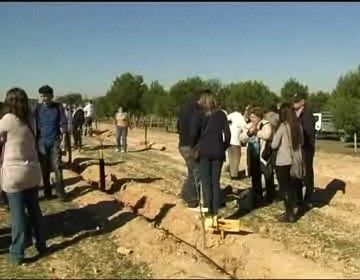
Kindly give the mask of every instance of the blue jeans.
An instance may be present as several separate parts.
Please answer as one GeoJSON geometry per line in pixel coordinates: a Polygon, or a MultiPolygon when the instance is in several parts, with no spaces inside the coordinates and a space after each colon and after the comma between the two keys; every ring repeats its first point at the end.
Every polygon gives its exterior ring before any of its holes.
{"type": "Polygon", "coordinates": [[[39,144],[39,156],[43,175],[44,191],[46,196],[51,196],[52,188],[50,181],[50,175],[51,171],[54,171],[56,180],[56,192],[59,197],[64,197],[65,194],[63,182],[62,161],[62,155],[60,145],[60,139],[56,139],[53,143],[43,143],[40,139],[39,144]]]}
{"type": "Polygon", "coordinates": [[[200,195],[199,197],[198,191],[200,188],[200,182],[199,167],[197,162],[195,161],[190,157],[191,147],[187,146],[183,146],[178,148],[181,155],[185,161],[187,168],[187,176],[183,184],[182,190],[180,195],[183,200],[189,204],[194,203],[198,203],[200,195]]]}
{"type": "Polygon", "coordinates": [[[219,160],[211,160],[204,158],[200,158],[200,176],[202,184],[202,188],[204,201],[204,207],[208,207],[208,213],[216,215],[218,214],[218,210],[222,201],[221,200],[220,178],[222,169],[223,161],[219,160]]]}
{"type": "Polygon", "coordinates": [[[39,205],[38,194],[38,188],[34,187],[23,191],[12,193],[7,193],[8,203],[9,201],[11,224],[11,230],[12,240],[9,251],[10,255],[10,259],[16,262],[21,262],[24,258],[25,242],[28,232],[28,221],[33,231],[36,242],[36,247],[39,252],[43,252],[46,248],[46,240],[43,223],[44,223],[41,209],[39,205]],[[25,209],[27,210],[28,216],[26,214],[25,209]]]}
{"type": "Polygon", "coordinates": [[[116,144],[118,149],[124,148],[122,149],[125,151],[127,151],[127,138],[128,128],[126,127],[116,126],[116,144]]]}

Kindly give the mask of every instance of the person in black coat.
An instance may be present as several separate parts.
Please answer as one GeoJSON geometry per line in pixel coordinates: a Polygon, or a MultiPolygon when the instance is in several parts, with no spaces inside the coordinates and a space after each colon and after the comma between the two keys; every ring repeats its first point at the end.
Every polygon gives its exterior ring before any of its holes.
{"type": "Polygon", "coordinates": [[[200,92],[195,92],[188,102],[185,103],[181,108],[178,116],[177,127],[177,131],[179,135],[179,144],[178,149],[186,164],[188,173],[182,187],[181,191],[180,196],[185,202],[189,208],[196,208],[199,203],[198,186],[200,183],[198,164],[191,156],[191,143],[190,132],[191,124],[193,119],[196,115],[199,109],[198,100],[199,102],[200,92]]]}
{"type": "Polygon", "coordinates": [[[84,124],[85,120],[85,115],[84,111],[81,106],[80,107],[77,103],[75,106],[75,109],[72,118],[72,130],[74,142],[74,148],[77,149],[81,149],[82,145],[82,128],[84,124]]]}
{"type": "Polygon", "coordinates": [[[312,195],[314,191],[314,173],[313,164],[315,152],[315,144],[316,134],[315,125],[316,121],[311,107],[306,101],[306,94],[302,93],[296,93],[294,98],[293,103],[294,108],[302,126],[304,138],[303,151],[304,162],[305,168],[305,176],[304,183],[306,190],[305,195],[303,201],[300,201],[300,204],[307,209],[312,208],[312,195]]]}
{"type": "Polygon", "coordinates": [[[194,149],[198,144],[199,150],[199,163],[200,177],[202,185],[202,190],[204,206],[204,211],[205,213],[207,208],[209,214],[213,216],[216,221],[221,202],[220,178],[221,174],[222,166],[225,160],[225,152],[230,145],[230,140],[231,134],[226,114],[222,111],[218,109],[214,95],[209,90],[205,90],[201,96],[199,102],[201,110],[193,120],[191,130],[191,145],[194,149]]]}

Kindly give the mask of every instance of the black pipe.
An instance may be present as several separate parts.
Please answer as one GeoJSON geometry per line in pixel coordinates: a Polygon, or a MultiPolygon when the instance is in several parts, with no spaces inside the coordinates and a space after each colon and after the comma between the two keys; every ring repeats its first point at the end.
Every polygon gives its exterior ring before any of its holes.
{"type": "Polygon", "coordinates": [[[105,191],[106,187],[105,186],[105,163],[103,158],[100,158],[99,161],[99,176],[100,178],[99,183],[99,187],[101,191],[105,191]]]}

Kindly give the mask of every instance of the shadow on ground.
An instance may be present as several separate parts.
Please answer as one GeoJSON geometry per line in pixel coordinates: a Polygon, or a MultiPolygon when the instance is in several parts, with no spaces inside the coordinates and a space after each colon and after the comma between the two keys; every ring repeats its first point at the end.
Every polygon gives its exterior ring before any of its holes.
{"type": "Polygon", "coordinates": [[[102,146],[100,145],[91,146],[85,147],[82,149],[84,152],[89,151],[96,151],[102,148],[104,150],[111,149],[115,149],[116,147],[116,145],[110,144],[103,144],[102,146]]]}
{"type": "Polygon", "coordinates": [[[329,204],[332,200],[337,192],[340,191],[344,194],[345,194],[346,188],[346,183],[343,181],[339,179],[334,179],[323,189],[317,189],[314,193],[312,199],[314,207],[321,208],[329,204]]]}
{"type": "MultiPolygon", "coordinates": [[[[71,165],[71,170],[75,172],[80,174],[81,173],[87,168],[91,166],[97,165],[98,167],[99,163],[99,159],[95,158],[90,158],[86,157],[82,158],[81,157],[79,158],[74,159],[71,165]]],[[[105,161],[105,166],[115,166],[125,162],[124,161],[108,162],[105,161]]]]}
{"type": "Polygon", "coordinates": [[[130,182],[147,183],[151,183],[156,181],[163,180],[163,178],[159,177],[150,178],[152,177],[137,178],[136,177],[130,178],[124,178],[118,179],[114,176],[112,174],[111,178],[112,182],[113,182],[109,190],[105,191],[109,194],[113,194],[120,191],[121,189],[125,189],[126,188],[126,184],[130,182]]]}

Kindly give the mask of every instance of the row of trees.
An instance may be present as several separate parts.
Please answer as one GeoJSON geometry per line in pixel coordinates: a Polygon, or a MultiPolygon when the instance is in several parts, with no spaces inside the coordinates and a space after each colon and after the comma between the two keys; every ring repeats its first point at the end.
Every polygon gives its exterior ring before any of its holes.
{"type": "MultiPolygon", "coordinates": [[[[271,91],[264,83],[257,81],[246,81],[227,84],[223,84],[218,80],[205,80],[199,77],[193,77],[178,81],[167,91],[157,80],[148,85],[144,81],[143,76],[130,73],[125,73],[118,77],[116,77],[106,95],[94,99],[98,118],[111,117],[119,106],[123,106],[131,113],[137,116],[146,115],[152,115],[160,117],[172,117],[176,115],[180,107],[190,96],[192,92],[205,87],[212,89],[217,96],[219,102],[222,108],[227,109],[232,108],[235,104],[242,110],[249,104],[266,108],[270,108],[283,101],[290,100],[296,92],[301,91],[305,93],[315,112],[324,111],[331,111],[334,116],[335,125],[339,128],[342,128],[351,133],[360,131],[360,126],[358,120],[360,113],[360,65],[357,70],[351,71],[345,75],[339,78],[336,88],[331,93],[321,91],[309,93],[309,87],[292,78],[285,82],[279,95],[271,91]]],[[[81,103],[84,101],[81,94],[72,94],[58,98],[60,102],[81,103]]]]}

